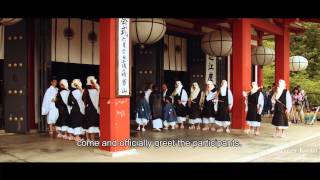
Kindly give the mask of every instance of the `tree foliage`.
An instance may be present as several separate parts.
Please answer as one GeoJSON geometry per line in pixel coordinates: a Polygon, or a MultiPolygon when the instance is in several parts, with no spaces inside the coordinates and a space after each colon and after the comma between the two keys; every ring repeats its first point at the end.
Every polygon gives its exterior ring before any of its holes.
{"type": "MultiPolygon", "coordinates": [[[[298,55],[305,57],[308,61],[308,66],[305,71],[297,72],[290,72],[290,84],[291,89],[297,85],[300,85],[309,95],[309,99],[311,103],[316,105],[320,105],[320,43],[320,24],[316,23],[306,23],[308,22],[300,24],[305,28],[305,32],[301,34],[292,34],[290,44],[290,56],[298,55]]],[[[274,81],[274,75],[275,63],[263,67],[264,79],[264,86],[271,85],[274,81]]],[[[264,40],[263,45],[270,48],[274,49],[275,45],[274,40],[264,40]]]]}

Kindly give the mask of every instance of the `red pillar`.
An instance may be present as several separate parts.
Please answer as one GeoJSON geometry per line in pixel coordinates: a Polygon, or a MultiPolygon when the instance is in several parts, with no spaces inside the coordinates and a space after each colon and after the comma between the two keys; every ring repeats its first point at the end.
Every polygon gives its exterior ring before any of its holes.
{"type": "Polygon", "coordinates": [[[242,92],[250,90],[251,70],[251,26],[250,19],[245,18],[238,20],[234,20],[232,29],[233,33],[233,45],[232,50],[233,48],[232,65],[232,81],[233,85],[232,85],[234,101],[234,105],[232,109],[232,128],[239,129],[244,129],[246,126],[246,117],[244,100],[242,92]]]}
{"type": "Polygon", "coordinates": [[[100,98],[100,144],[99,149],[108,151],[113,152],[127,150],[129,146],[121,146],[119,143],[118,146],[103,146],[103,142],[108,142],[114,141],[118,143],[125,140],[130,138],[130,116],[129,97],[121,98],[116,97],[116,64],[117,58],[116,54],[117,49],[116,42],[116,18],[101,18],[100,21],[100,64],[99,68],[100,78],[100,87],[101,91],[100,98]]]}
{"type": "MultiPolygon", "coordinates": [[[[257,82],[259,86],[262,86],[263,84],[263,69],[262,71],[263,66],[259,66],[261,65],[257,66],[258,75],[258,79],[257,81],[259,82],[257,82]]],[[[260,46],[264,45],[263,44],[263,33],[262,31],[258,31],[258,35],[257,44],[260,46]]]]}
{"type": "Polygon", "coordinates": [[[285,24],[283,28],[283,34],[282,36],[278,35],[275,36],[275,83],[278,83],[279,79],[281,79],[285,80],[288,90],[290,85],[289,79],[290,80],[289,58],[290,54],[290,33],[288,27],[289,26],[285,24]]]}

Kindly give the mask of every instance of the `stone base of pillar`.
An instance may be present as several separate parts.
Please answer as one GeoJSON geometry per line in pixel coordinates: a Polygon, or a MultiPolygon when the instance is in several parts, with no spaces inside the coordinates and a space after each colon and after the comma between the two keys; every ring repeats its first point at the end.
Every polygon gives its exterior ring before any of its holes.
{"type": "Polygon", "coordinates": [[[94,149],[94,151],[95,153],[110,157],[119,157],[124,156],[137,154],[137,150],[135,149],[130,149],[121,151],[117,151],[113,152],[99,149],[94,149]]]}

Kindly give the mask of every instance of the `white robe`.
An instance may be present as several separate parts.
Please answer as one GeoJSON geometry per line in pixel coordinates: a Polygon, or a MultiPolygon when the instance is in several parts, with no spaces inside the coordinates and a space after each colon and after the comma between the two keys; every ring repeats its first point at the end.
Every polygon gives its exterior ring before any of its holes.
{"type": "MultiPolygon", "coordinates": [[[[230,109],[233,107],[233,97],[232,93],[230,89],[228,89],[228,105],[230,109]]],[[[218,109],[218,103],[216,100],[214,106],[215,111],[219,110],[218,109]]],[[[221,91],[221,96],[225,96],[226,92],[225,94],[226,89],[223,94],[223,91],[221,91]]]]}
{"type": "Polygon", "coordinates": [[[69,90],[62,90],[60,93],[63,103],[67,106],[69,114],[70,114],[72,107],[68,105],[68,99],[70,92],[69,90]]]}
{"type": "Polygon", "coordinates": [[[147,89],[149,90],[145,91],[145,98],[148,103],[149,103],[149,98],[152,91],[151,89],[147,89]]]}
{"type": "Polygon", "coordinates": [[[42,107],[41,111],[42,110],[41,114],[43,115],[47,115],[47,123],[50,124],[55,124],[59,116],[59,114],[58,110],[55,106],[55,104],[54,99],[55,99],[58,92],[58,88],[56,88],[52,86],[50,86],[46,91],[46,92],[43,99],[42,107]]]}
{"type": "Polygon", "coordinates": [[[76,100],[79,106],[80,110],[80,111],[84,116],[85,112],[85,106],[83,100],[82,102],[82,97],[83,93],[78,89],[77,89],[73,91],[72,90],[72,94],[76,100]]]}
{"type": "Polygon", "coordinates": [[[100,114],[99,103],[99,91],[98,91],[95,89],[90,89],[88,90],[89,94],[89,95],[94,107],[97,111],[98,114],[100,114]]]}
{"type": "Polygon", "coordinates": [[[183,89],[182,88],[181,101],[184,106],[186,106],[186,105],[188,101],[188,97],[187,92],[183,89]]]}

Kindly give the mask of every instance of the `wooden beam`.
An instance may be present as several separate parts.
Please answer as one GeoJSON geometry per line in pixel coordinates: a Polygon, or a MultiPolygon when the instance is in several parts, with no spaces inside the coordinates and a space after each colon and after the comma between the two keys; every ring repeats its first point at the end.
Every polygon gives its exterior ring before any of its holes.
{"type": "Polygon", "coordinates": [[[253,25],[255,28],[265,32],[267,32],[278,35],[283,35],[283,31],[282,28],[276,25],[258,18],[249,19],[251,20],[252,27],[253,25]]]}

